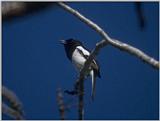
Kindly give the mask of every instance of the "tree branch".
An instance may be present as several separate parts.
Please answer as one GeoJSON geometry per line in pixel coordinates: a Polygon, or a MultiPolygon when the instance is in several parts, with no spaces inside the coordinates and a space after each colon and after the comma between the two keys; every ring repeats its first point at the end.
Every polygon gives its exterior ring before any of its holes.
{"type": "Polygon", "coordinates": [[[10,107],[9,107],[3,103],[2,111],[3,113],[8,115],[17,119],[25,119],[23,118],[24,112],[22,108],[22,104],[14,93],[10,90],[4,86],[2,86],[2,95],[4,99],[8,100],[9,104],[10,102],[10,107]]]}
{"type": "Polygon", "coordinates": [[[26,16],[26,15],[41,11],[42,10],[44,10],[54,5],[53,1],[52,3],[50,2],[19,2],[7,1],[3,1],[2,4],[2,19],[6,21],[19,17],[26,16]]]}
{"type": "Polygon", "coordinates": [[[65,107],[63,99],[63,96],[61,88],[58,88],[57,91],[57,101],[59,109],[60,115],[61,120],[65,120],[65,107]]]}
{"type": "Polygon", "coordinates": [[[136,2],[134,3],[135,5],[135,9],[137,16],[138,22],[141,29],[142,31],[146,26],[146,20],[142,7],[142,2],[136,2]]]}
{"type": "Polygon", "coordinates": [[[84,75],[80,75],[79,79],[78,77],[79,86],[78,90],[79,94],[78,92],[79,96],[78,109],[79,116],[79,120],[83,120],[84,118],[84,97],[83,99],[84,95],[84,75]]]}
{"type": "Polygon", "coordinates": [[[100,49],[109,44],[116,48],[117,48],[126,52],[137,57],[141,60],[148,64],[157,69],[159,69],[159,62],[153,58],[149,56],[140,50],[136,48],[131,46],[132,45],[127,44],[115,39],[110,38],[106,32],[96,24],[81,14],[77,11],[70,7],[64,3],[60,2],[58,2],[59,5],[67,11],[75,16],[83,22],[89,26],[102,36],[104,39],[96,44],[96,46],[94,50],[92,50],[91,55],[90,55],[85,63],[85,64],[81,71],[78,79],[79,83],[79,119],[82,120],[84,116],[84,99],[83,101],[84,83],[85,73],[86,73],[91,63],[95,56],[99,53],[100,49]]]}
{"type": "Polygon", "coordinates": [[[17,120],[24,120],[23,116],[17,111],[13,109],[6,105],[7,104],[2,103],[2,113],[6,114],[6,115],[11,117],[12,118],[13,118],[17,120]]]}
{"type": "Polygon", "coordinates": [[[140,50],[128,44],[122,42],[118,40],[110,38],[106,32],[96,24],[81,14],[77,11],[70,7],[64,3],[60,2],[58,2],[59,5],[67,11],[75,16],[85,23],[92,28],[102,36],[105,39],[100,42],[104,44],[102,45],[106,45],[109,44],[119,49],[129,53],[130,54],[131,54],[137,57],[143,61],[157,69],[159,69],[159,62],[153,58],[149,56],[140,50]]]}

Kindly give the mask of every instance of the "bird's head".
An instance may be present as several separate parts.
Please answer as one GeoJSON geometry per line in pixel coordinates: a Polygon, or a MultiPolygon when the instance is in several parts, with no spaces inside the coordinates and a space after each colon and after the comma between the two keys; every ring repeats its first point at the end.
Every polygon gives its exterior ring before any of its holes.
{"type": "Polygon", "coordinates": [[[73,39],[69,39],[65,40],[60,40],[61,44],[63,44],[68,58],[71,60],[72,54],[74,50],[75,50],[77,46],[82,46],[82,43],[80,41],[73,39]]]}
{"type": "Polygon", "coordinates": [[[63,44],[63,45],[68,47],[79,46],[83,44],[79,41],[74,39],[68,39],[66,40],[60,40],[61,44],[63,44]]]}

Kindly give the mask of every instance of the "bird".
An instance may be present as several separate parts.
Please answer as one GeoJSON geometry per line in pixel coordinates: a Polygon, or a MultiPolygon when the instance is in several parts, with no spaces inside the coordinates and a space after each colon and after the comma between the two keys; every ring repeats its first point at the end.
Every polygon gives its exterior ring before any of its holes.
{"type": "MultiPolygon", "coordinates": [[[[75,64],[76,69],[80,72],[84,65],[87,59],[90,55],[91,52],[83,46],[82,42],[76,39],[70,38],[71,39],[64,40],[60,40],[61,44],[65,45],[64,46],[64,50],[65,48],[66,55],[71,62],[72,62],[74,66],[75,64]]],[[[96,77],[97,77],[101,78],[100,71],[100,67],[96,59],[94,58],[91,63],[89,68],[89,72],[87,72],[86,77],[91,76],[92,84],[92,90],[91,95],[93,101],[94,99],[95,93],[96,81],[96,77]]]]}

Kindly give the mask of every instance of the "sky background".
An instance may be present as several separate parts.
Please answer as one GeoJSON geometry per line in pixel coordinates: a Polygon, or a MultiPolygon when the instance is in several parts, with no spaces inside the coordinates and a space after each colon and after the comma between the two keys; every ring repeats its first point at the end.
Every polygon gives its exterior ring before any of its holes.
{"type": "MultiPolygon", "coordinates": [[[[60,7],[58,6],[53,6],[51,8],[39,13],[12,21],[7,22],[3,22],[2,27],[2,84],[15,92],[23,104],[23,108],[27,119],[60,119],[60,117],[56,100],[56,91],[59,87],[63,90],[72,89],[78,74],[74,67],[65,55],[64,47],[58,41],[62,39],[74,38],[80,40],[85,46],[91,50],[94,48],[96,43],[102,39],[96,32],[60,7]]],[[[101,68],[101,79],[97,79],[95,100],[91,103],[91,82],[90,78],[85,81],[85,108],[84,110],[85,114],[84,119],[158,119],[159,115],[159,90],[158,71],[149,65],[144,63],[135,57],[129,54],[111,46],[107,46],[101,50],[97,58],[101,68]]],[[[135,11],[135,4],[131,2],[129,3],[125,3],[89,2],[78,2],[76,3],[69,3],[70,6],[76,9],[104,29],[109,35],[111,37],[136,47],[158,60],[159,30],[159,4],[154,2],[143,3],[142,6],[146,21],[146,25],[143,31],[139,27],[137,15],[135,11]]],[[[77,98],[66,94],[64,94],[64,102],[73,106],[65,112],[66,119],[78,119],[77,108],[77,98]]],[[[4,115],[3,115],[3,119],[11,119],[4,115]]]]}

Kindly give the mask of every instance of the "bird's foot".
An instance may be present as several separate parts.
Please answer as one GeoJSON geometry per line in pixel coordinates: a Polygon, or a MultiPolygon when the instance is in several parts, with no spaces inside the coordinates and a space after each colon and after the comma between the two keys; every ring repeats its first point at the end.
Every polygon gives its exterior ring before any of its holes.
{"type": "Polygon", "coordinates": [[[65,90],[64,92],[70,95],[78,95],[79,82],[77,80],[76,83],[74,85],[74,89],[72,90],[65,90]]]}

